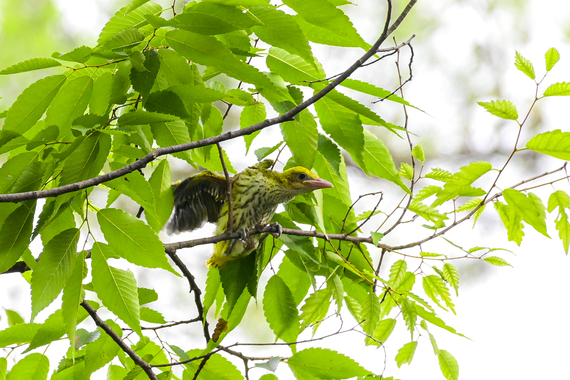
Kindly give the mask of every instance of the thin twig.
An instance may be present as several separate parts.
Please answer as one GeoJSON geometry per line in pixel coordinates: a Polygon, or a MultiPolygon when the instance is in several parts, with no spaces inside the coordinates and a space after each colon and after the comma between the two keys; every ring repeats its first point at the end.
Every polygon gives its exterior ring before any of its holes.
{"type": "Polygon", "coordinates": [[[174,250],[170,250],[165,248],[166,253],[168,254],[173,261],[180,269],[189,282],[191,292],[194,292],[195,303],[197,308],[198,314],[198,319],[202,322],[203,326],[203,333],[207,344],[211,339],[209,331],[209,326],[207,321],[204,317],[203,307],[201,299],[201,291],[199,287],[195,281],[194,277],[188,269],[186,265],[180,259],[174,250]]]}
{"type": "Polygon", "coordinates": [[[124,343],[120,336],[108,325],[98,316],[96,311],[88,302],[84,300],[81,305],[88,313],[91,317],[97,326],[104,330],[119,346],[138,366],[140,366],[147,375],[151,380],[157,380],[156,376],[152,370],[152,366],[137,355],[128,345],[124,343]]]}

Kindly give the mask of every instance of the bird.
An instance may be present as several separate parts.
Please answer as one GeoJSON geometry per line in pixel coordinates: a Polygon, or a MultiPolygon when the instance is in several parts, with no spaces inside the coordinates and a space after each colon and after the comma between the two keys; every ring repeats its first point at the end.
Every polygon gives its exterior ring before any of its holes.
{"type": "Polygon", "coordinates": [[[232,213],[232,231],[229,231],[229,221],[228,182],[224,175],[211,171],[204,171],[178,182],[173,185],[174,203],[173,215],[167,227],[168,234],[197,229],[207,222],[216,223],[216,235],[228,232],[240,232],[242,238],[238,240],[225,240],[215,244],[213,254],[206,263],[209,268],[220,269],[229,261],[248,255],[257,249],[261,239],[259,234],[247,236],[245,232],[251,228],[265,225],[270,222],[278,205],[292,200],[295,196],[321,189],[334,187],[331,183],[317,176],[309,170],[300,166],[294,167],[280,173],[271,169],[274,165],[274,160],[266,159],[242,171],[229,179],[231,183],[232,213]]]}

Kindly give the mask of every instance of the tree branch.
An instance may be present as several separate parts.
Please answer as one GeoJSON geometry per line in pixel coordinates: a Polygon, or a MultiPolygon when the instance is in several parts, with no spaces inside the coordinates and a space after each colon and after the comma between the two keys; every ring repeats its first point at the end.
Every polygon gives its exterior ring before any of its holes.
{"type": "Polygon", "coordinates": [[[124,343],[120,336],[108,325],[98,316],[96,311],[88,302],[84,300],[81,305],[88,313],[91,317],[97,326],[104,330],[119,346],[135,363],[135,364],[139,365],[151,380],[158,380],[152,369],[151,365],[138,356],[128,345],[124,343]]]}

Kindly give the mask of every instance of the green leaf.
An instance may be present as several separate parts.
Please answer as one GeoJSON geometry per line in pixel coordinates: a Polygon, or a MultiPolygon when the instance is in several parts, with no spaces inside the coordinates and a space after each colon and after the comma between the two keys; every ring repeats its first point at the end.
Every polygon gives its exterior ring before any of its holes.
{"type": "Polygon", "coordinates": [[[535,74],[533,65],[529,60],[525,58],[518,52],[516,52],[515,59],[515,67],[525,74],[526,75],[531,79],[535,80],[535,74]]]}
{"type": "Polygon", "coordinates": [[[242,61],[238,58],[226,47],[214,37],[197,34],[182,30],[174,30],[166,33],[166,40],[174,50],[186,57],[188,59],[200,64],[207,66],[212,66],[228,75],[244,82],[253,84],[259,89],[266,89],[271,100],[281,101],[284,97],[270,79],[258,70],[242,61]]]}
{"type": "Polygon", "coordinates": [[[151,309],[147,307],[141,307],[140,312],[140,319],[149,323],[162,324],[166,323],[166,321],[161,313],[155,310],[151,309]]]}
{"type": "MultiPolygon", "coordinates": [[[[227,319],[231,316],[235,305],[237,304],[241,296],[246,291],[250,281],[255,275],[255,254],[250,254],[244,258],[230,261],[219,270],[220,278],[223,290],[226,296],[227,302],[224,307],[227,309],[227,319]]],[[[217,271],[217,269],[210,269],[210,271],[217,271]]]]}
{"type": "Polygon", "coordinates": [[[448,310],[440,303],[439,299],[445,302],[446,306],[450,308],[455,315],[454,305],[451,300],[448,288],[447,287],[440,276],[434,275],[423,276],[423,287],[426,294],[439,306],[443,309],[448,310]]]}
{"type": "Polygon", "coordinates": [[[157,83],[165,82],[168,86],[181,85],[194,85],[200,83],[195,83],[193,71],[187,60],[175,51],[167,49],[160,49],[158,52],[160,60],[160,67],[157,76],[157,83]]]}
{"type": "Polygon", "coordinates": [[[441,371],[444,376],[447,380],[458,380],[459,376],[459,368],[457,360],[446,350],[439,350],[438,354],[438,358],[441,371]]]}
{"type": "Polygon", "coordinates": [[[435,223],[442,220],[448,219],[448,217],[437,210],[433,207],[428,206],[422,203],[417,201],[413,201],[409,206],[409,210],[413,212],[427,220],[435,223]]]}
{"type": "Polygon", "coordinates": [[[280,125],[283,138],[292,153],[296,163],[304,167],[309,168],[313,167],[318,144],[318,131],[317,124],[313,117],[308,110],[304,110],[296,117],[296,121],[285,122],[280,125]]]}
{"type": "Polygon", "coordinates": [[[331,292],[329,288],[325,288],[314,291],[306,300],[304,304],[301,308],[301,315],[300,317],[302,321],[301,328],[303,330],[308,326],[315,323],[319,324],[325,318],[330,307],[331,292]]]}
{"type": "Polygon", "coordinates": [[[425,175],[425,178],[428,178],[440,181],[446,182],[454,175],[450,172],[439,168],[433,168],[429,173],[425,175]]]}
{"type": "MultiPolygon", "coordinates": [[[[325,30],[334,37],[336,37],[341,46],[352,47],[360,47],[367,51],[371,46],[366,43],[358,33],[349,18],[342,11],[327,0],[314,0],[309,2],[301,0],[284,0],[283,3],[295,11],[303,20],[312,25],[325,30]]],[[[314,30],[305,27],[304,23],[299,24],[309,39],[313,40],[312,37],[313,33],[307,33],[314,30]]],[[[319,40],[313,42],[322,43],[319,40]]]]}
{"type": "Polygon", "coordinates": [[[41,326],[41,324],[33,323],[26,324],[18,324],[2,330],[0,330],[0,347],[6,347],[10,345],[17,344],[22,344],[31,342],[34,337],[41,326]]]}
{"type": "Polygon", "coordinates": [[[92,178],[98,175],[105,163],[111,147],[111,139],[109,135],[98,132],[94,132],[83,139],[79,138],[74,142],[75,147],[69,156],[64,162],[63,171],[60,181],[60,185],[69,184],[92,178]]]}
{"type": "MultiPolygon", "coordinates": [[[[373,336],[377,326],[380,319],[380,301],[378,297],[374,292],[369,290],[367,295],[364,299],[362,305],[362,315],[363,321],[361,325],[364,332],[368,335],[373,336]]],[[[367,345],[372,344],[378,344],[367,337],[365,341],[367,345]]]]}
{"type": "Polygon", "coordinates": [[[142,42],[147,35],[138,29],[134,28],[127,28],[117,33],[100,45],[101,48],[108,50],[117,51],[121,51],[128,50],[136,46],[142,42]]]}
{"type": "Polygon", "coordinates": [[[71,131],[71,127],[73,120],[77,118],[83,114],[87,107],[92,94],[93,86],[93,80],[88,76],[80,76],[66,82],[61,88],[53,100],[47,111],[45,122],[46,125],[57,125],[60,129],[60,138],[70,139],[68,135],[71,131]]]}
{"type": "Polygon", "coordinates": [[[355,100],[351,98],[346,95],[335,90],[333,90],[327,94],[327,97],[333,100],[344,107],[368,119],[373,120],[377,124],[385,127],[393,131],[391,125],[384,120],[374,112],[367,107],[355,100]]]}
{"type": "Polygon", "coordinates": [[[395,358],[397,366],[400,368],[403,364],[411,364],[417,347],[418,341],[413,341],[407,343],[399,349],[397,354],[395,358]]]}
{"type": "Polygon", "coordinates": [[[415,330],[415,327],[417,319],[417,313],[415,307],[415,303],[406,298],[402,300],[400,305],[401,307],[402,317],[406,323],[408,330],[410,330],[411,337],[413,340],[413,334],[415,330]]]}
{"type": "Polygon", "coordinates": [[[110,247],[119,255],[135,265],[151,268],[161,268],[177,274],[168,261],[162,244],[155,232],[147,224],[122,210],[116,209],[102,209],[96,214],[102,231],[110,247]]]}
{"type": "Polygon", "coordinates": [[[191,116],[187,112],[183,102],[177,94],[171,91],[166,90],[164,91],[160,91],[154,92],[149,95],[147,100],[145,104],[145,108],[149,111],[165,114],[169,114],[177,116],[181,118],[187,118],[191,116]]]}
{"type": "Polygon", "coordinates": [[[412,150],[412,156],[419,160],[419,161],[424,162],[425,160],[425,156],[422,147],[419,145],[415,145],[412,150]]]}
{"type": "Polygon", "coordinates": [[[458,295],[459,279],[459,275],[457,270],[455,266],[454,265],[449,263],[445,263],[443,267],[443,271],[442,272],[444,276],[444,278],[455,290],[457,297],[458,295]]]}
{"type": "Polygon", "coordinates": [[[21,315],[17,312],[13,310],[8,309],[4,309],[5,312],[7,317],[9,327],[10,326],[11,326],[19,324],[24,324],[25,322],[21,315]]]}
{"type": "Polygon", "coordinates": [[[551,96],[566,96],[570,95],[570,83],[568,82],[559,82],[551,85],[544,91],[543,95],[544,97],[551,96]]]}
{"type": "MultiPolygon", "coordinates": [[[[228,95],[223,92],[200,85],[175,85],[168,88],[168,90],[173,92],[177,94],[187,105],[193,103],[208,103],[225,98],[228,95]]],[[[189,109],[188,105],[186,109],[189,109]]]]}
{"type": "Polygon", "coordinates": [[[290,290],[282,279],[278,275],[274,275],[269,280],[265,289],[263,299],[263,308],[266,319],[277,338],[289,343],[295,342],[299,333],[299,316],[295,301],[290,290]]]}
{"type": "Polygon", "coordinates": [[[105,306],[138,334],[141,335],[140,320],[140,315],[136,282],[135,278],[132,272],[119,269],[110,266],[107,261],[109,257],[113,257],[117,255],[108,245],[97,242],[93,244],[92,255],[93,288],[105,306]]]}
{"type": "Polygon", "coordinates": [[[302,379],[306,378],[311,379],[315,378],[324,379],[345,379],[360,376],[365,376],[371,373],[362,367],[352,359],[333,350],[321,348],[308,348],[297,353],[290,357],[287,361],[288,366],[298,379],[302,379]]]}
{"type": "Polygon", "coordinates": [[[365,143],[364,148],[364,160],[366,164],[366,169],[372,174],[380,178],[383,178],[397,185],[408,194],[409,190],[402,180],[396,168],[392,157],[388,149],[382,140],[381,140],[367,130],[363,130],[365,143]]]}
{"type": "Polygon", "coordinates": [[[559,52],[554,48],[550,48],[545,54],[546,71],[550,71],[559,60],[560,58],[559,52]]]}
{"type": "Polygon", "coordinates": [[[104,72],[94,81],[93,86],[92,95],[89,104],[89,113],[97,115],[107,115],[110,106],[111,88],[112,84],[113,76],[111,72],[104,72]]]}
{"type": "Polygon", "coordinates": [[[399,175],[404,178],[409,180],[413,180],[414,174],[414,170],[412,166],[406,163],[401,163],[401,166],[399,171],[399,175]]]}
{"type": "Polygon", "coordinates": [[[389,285],[394,289],[398,289],[400,285],[405,277],[407,270],[407,262],[403,260],[398,260],[391,266],[389,278],[389,285]]]}
{"type": "Polygon", "coordinates": [[[494,100],[490,102],[479,102],[477,103],[488,111],[488,112],[497,117],[509,120],[515,120],[518,118],[518,114],[517,110],[515,106],[511,101],[505,100],[494,100]]]}
{"type": "Polygon", "coordinates": [[[509,241],[514,241],[520,246],[524,234],[523,230],[524,226],[522,222],[522,217],[518,213],[515,208],[509,205],[506,205],[500,202],[494,202],[494,206],[507,230],[508,236],[509,241]]]}
{"type": "Polygon", "coordinates": [[[39,158],[37,152],[24,152],[12,157],[5,162],[0,169],[0,194],[13,193],[12,189],[25,175],[26,170],[39,158]]]}
{"type": "Polygon", "coordinates": [[[42,116],[66,80],[66,75],[54,75],[38,80],[23,91],[9,109],[2,127],[2,132],[0,136],[0,147],[12,139],[21,135],[30,129],[42,116]]]}
{"type": "Polygon", "coordinates": [[[391,318],[387,318],[382,320],[378,323],[374,332],[373,337],[375,340],[380,342],[385,343],[388,338],[391,334],[394,329],[396,324],[396,320],[391,318]]]}
{"type": "Polygon", "coordinates": [[[500,266],[498,267],[507,266],[512,266],[505,260],[504,259],[497,256],[488,256],[490,257],[485,257],[483,260],[495,266],[500,266]]]}
{"type": "Polygon", "coordinates": [[[135,65],[131,68],[129,77],[131,81],[134,90],[139,92],[145,101],[154,85],[160,66],[160,60],[158,54],[155,50],[148,50],[143,53],[144,57],[143,70],[139,71],[135,65]]]}
{"type": "Polygon", "coordinates": [[[437,193],[437,199],[431,206],[438,206],[458,196],[480,196],[486,193],[481,189],[470,187],[471,184],[492,169],[491,163],[485,162],[473,162],[468,165],[461,167],[459,172],[446,179],[446,182],[442,190],[437,193]]]}
{"type": "Polygon", "coordinates": [[[568,217],[565,211],[561,207],[560,211],[559,216],[555,223],[557,231],[558,229],[560,239],[562,240],[564,249],[567,255],[570,245],[570,224],[568,221],[568,217]]]}
{"type": "Polygon", "coordinates": [[[305,35],[293,17],[278,9],[273,7],[257,7],[249,10],[253,15],[261,24],[253,27],[252,30],[261,40],[274,47],[281,48],[292,54],[297,55],[310,64],[315,64],[311,48],[305,35]]]}
{"type": "MultiPolygon", "coordinates": [[[[116,342],[106,333],[99,327],[98,330],[100,333],[99,337],[94,341],[86,345],[85,350],[85,372],[87,373],[87,377],[95,371],[111,361],[118,354],[120,349],[116,342]]],[[[123,333],[122,329],[113,320],[106,320],[105,323],[110,326],[115,333],[120,337],[122,337],[123,333]]]]}
{"type": "Polygon", "coordinates": [[[80,233],[78,229],[72,228],[62,232],[48,242],[40,256],[40,259],[32,274],[31,288],[32,304],[32,312],[31,319],[33,320],[38,313],[46,307],[58,296],[65,286],[72,274],[74,268],[77,255],[77,245],[80,233]]]}
{"type": "MultiPolygon", "coordinates": [[[[208,360],[203,368],[200,365],[201,361],[199,360],[193,361],[186,364],[186,369],[184,372],[184,378],[193,379],[199,367],[201,368],[199,379],[215,380],[243,380],[243,376],[239,370],[230,361],[219,354],[213,354],[208,360]]],[[[195,349],[188,352],[189,357],[195,357],[203,354],[202,350],[195,349]]]]}
{"type": "Polygon", "coordinates": [[[570,132],[563,132],[559,129],[539,134],[532,138],[526,145],[527,148],[537,152],[567,161],[570,160],[570,132]]]}
{"type": "MultiPolygon", "coordinates": [[[[159,231],[167,222],[171,215],[174,201],[172,191],[172,184],[168,160],[162,160],[153,172],[149,180],[150,185],[154,194],[155,206],[157,212],[156,217],[156,221],[149,221],[149,224],[154,227],[156,231],[159,231]]],[[[147,214],[147,220],[149,217],[147,214]]]]}
{"type": "Polygon", "coordinates": [[[293,84],[308,85],[310,81],[314,81],[325,78],[325,74],[321,67],[313,65],[300,56],[291,53],[283,49],[276,47],[271,47],[269,50],[266,61],[267,66],[274,72],[278,73],[283,79],[293,84]]]}
{"type": "Polygon", "coordinates": [[[49,368],[49,361],[47,357],[40,353],[32,353],[17,362],[8,374],[6,378],[8,380],[26,379],[35,380],[43,380],[47,379],[49,368]]]}
{"type": "Polygon", "coordinates": [[[367,140],[369,147],[365,150],[365,133],[359,118],[354,112],[348,110],[337,103],[325,97],[318,101],[315,105],[315,109],[319,118],[320,123],[323,128],[337,144],[346,150],[360,167],[366,171],[365,156],[366,151],[369,160],[373,162],[375,158],[373,154],[377,153],[378,147],[369,137],[367,140]]]}
{"type": "Polygon", "coordinates": [[[57,59],[62,60],[81,63],[85,63],[91,56],[93,52],[93,49],[87,46],[83,45],[75,48],[70,52],[63,54],[57,52],[52,54],[52,57],[57,59]]]}
{"type": "Polygon", "coordinates": [[[529,192],[528,196],[514,189],[504,189],[503,195],[509,206],[513,207],[513,208],[522,219],[525,222],[547,237],[548,237],[546,226],[546,210],[540,198],[533,193],[529,192]]]}
{"type": "Polygon", "coordinates": [[[62,315],[66,330],[72,349],[75,350],[76,346],[76,328],[79,321],[78,320],[79,308],[84,296],[84,289],[82,283],[87,274],[87,268],[85,260],[87,252],[83,251],[77,257],[73,271],[63,290],[62,303],[62,315]]]}
{"type": "MultiPolygon", "coordinates": [[[[175,121],[155,123],[151,124],[151,129],[154,137],[157,143],[160,147],[167,147],[182,144],[191,141],[186,124],[180,120],[175,121]]],[[[174,153],[173,156],[184,160],[188,163],[193,164],[192,158],[187,150],[182,152],[174,153]]]]}
{"type": "Polygon", "coordinates": [[[285,256],[279,267],[277,274],[285,283],[290,290],[296,305],[299,305],[306,295],[310,287],[311,281],[308,273],[300,269],[295,265],[292,262],[287,256],[285,256]]]}
{"type": "Polygon", "coordinates": [[[238,30],[250,28],[261,23],[259,19],[251,15],[251,12],[244,12],[239,7],[210,2],[195,3],[185,9],[184,12],[178,15],[171,20],[169,24],[177,28],[188,30],[195,33],[206,35],[212,35],[223,34],[238,30]]]}
{"type": "Polygon", "coordinates": [[[2,70],[0,70],[0,75],[4,75],[13,74],[31,71],[48,68],[52,67],[61,66],[60,62],[51,58],[34,58],[16,64],[2,70]]]}
{"type": "Polygon", "coordinates": [[[371,232],[371,236],[373,240],[373,243],[374,245],[378,245],[382,239],[384,234],[376,232],[371,232]]]}
{"type": "Polygon", "coordinates": [[[426,321],[432,323],[432,324],[448,331],[459,336],[467,338],[463,334],[459,333],[453,328],[449,326],[432,312],[425,309],[420,305],[416,303],[416,309],[418,316],[422,318],[426,321]]]}
{"type": "Polygon", "coordinates": [[[565,192],[561,190],[557,190],[550,195],[548,202],[548,207],[547,209],[550,214],[556,207],[561,208],[561,212],[563,208],[570,208],[570,196],[565,192]]]}
{"type": "Polygon", "coordinates": [[[408,106],[415,108],[419,110],[420,109],[412,105],[407,101],[394,94],[390,91],[376,86],[370,83],[365,82],[350,78],[344,80],[341,84],[341,86],[376,97],[408,106]]]}
{"type": "MultiPolygon", "coordinates": [[[[240,128],[243,129],[263,121],[267,118],[267,114],[265,104],[261,102],[255,102],[255,103],[245,106],[242,111],[240,115],[240,128]]],[[[252,134],[244,136],[244,140],[246,145],[246,154],[248,153],[254,138],[258,135],[260,131],[257,131],[252,134]]]]}
{"type": "Polygon", "coordinates": [[[29,245],[32,231],[35,206],[35,202],[29,201],[23,203],[7,216],[4,221],[0,230],[0,247],[2,247],[2,253],[0,256],[0,274],[11,268],[29,245]]]}
{"type": "Polygon", "coordinates": [[[172,115],[154,112],[148,112],[140,110],[134,110],[136,111],[129,112],[122,115],[118,120],[119,125],[123,126],[128,125],[140,125],[156,123],[179,120],[179,117],[172,115]]]}
{"type": "Polygon", "coordinates": [[[155,205],[155,200],[154,193],[149,183],[148,183],[140,172],[134,171],[122,177],[106,182],[107,186],[127,196],[144,208],[145,215],[149,224],[156,230],[160,230],[162,226],[158,227],[157,212],[155,205]]]}
{"type": "Polygon", "coordinates": [[[143,26],[148,24],[144,16],[147,15],[159,15],[162,11],[162,6],[152,2],[148,2],[130,11],[128,7],[124,7],[117,11],[105,25],[102,30],[96,43],[101,46],[108,41],[113,38],[113,36],[126,29],[133,28],[140,28],[143,26]]]}

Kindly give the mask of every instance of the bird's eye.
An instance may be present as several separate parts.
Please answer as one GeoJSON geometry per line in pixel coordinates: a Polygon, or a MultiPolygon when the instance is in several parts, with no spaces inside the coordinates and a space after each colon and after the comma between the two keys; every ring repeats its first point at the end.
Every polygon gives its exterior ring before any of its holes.
{"type": "Polygon", "coordinates": [[[303,181],[305,180],[309,177],[308,176],[306,173],[300,173],[298,177],[300,181],[301,180],[303,181]]]}

